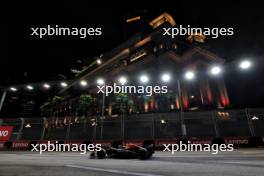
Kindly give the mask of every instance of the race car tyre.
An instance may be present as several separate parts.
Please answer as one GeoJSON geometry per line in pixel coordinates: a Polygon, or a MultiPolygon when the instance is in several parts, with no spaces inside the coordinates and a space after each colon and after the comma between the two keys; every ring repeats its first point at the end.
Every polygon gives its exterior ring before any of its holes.
{"type": "Polygon", "coordinates": [[[102,159],[106,158],[106,152],[103,150],[101,150],[97,152],[97,155],[98,159],[102,159]]]}
{"type": "Polygon", "coordinates": [[[142,160],[144,160],[148,158],[148,156],[147,151],[143,150],[140,150],[139,153],[139,158],[142,160]]]}

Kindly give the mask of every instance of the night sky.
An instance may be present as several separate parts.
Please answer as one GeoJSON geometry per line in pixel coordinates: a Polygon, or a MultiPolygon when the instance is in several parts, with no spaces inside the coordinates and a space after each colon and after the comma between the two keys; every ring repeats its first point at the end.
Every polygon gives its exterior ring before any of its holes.
{"type": "MultiPolygon", "coordinates": [[[[4,54],[1,58],[0,71],[0,85],[9,85],[21,83],[45,81],[59,79],[59,73],[71,78],[70,68],[81,66],[78,60],[89,63],[93,58],[109,51],[125,40],[124,31],[125,27],[124,22],[125,17],[135,14],[143,14],[146,21],[150,20],[166,11],[173,16],[177,24],[190,25],[196,27],[233,27],[236,35],[214,39],[208,39],[204,47],[226,59],[227,64],[233,61],[246,58],[253,59],[255,63],[253,69],[246,73],[239,72],[236,68],[229,67],[225,74],[226,82],[231,102],[236,107],[263,107],[264,89],[264,82],[262,77],[264,74],[264,19],[263,5],[261,1],[210,1],[184,0],[174,1],[170,0],[156,1],[145,0],[137,1],[131,1],[127,0],[122,3],[118,1],[106,1],[96,0],[96,2],[88,1],[73,1],[69,2],[63,1],[59,3],[44,1],[41,3],[31,2],[15,3],[9,4],[4,15],[2,38],[4,46],[4,54]],[[39,39],[30,35],[31,32],[30,27],[39,27],[48,25],[49,24],[56,24],[67,27],[102,27],[103,35],[95,37],[90,37],[83,39],[76,37],[48,37],[43,39],[39,39]]],[[[131,35],[134,33],[129,33],[126,35],[131,35]]]]}

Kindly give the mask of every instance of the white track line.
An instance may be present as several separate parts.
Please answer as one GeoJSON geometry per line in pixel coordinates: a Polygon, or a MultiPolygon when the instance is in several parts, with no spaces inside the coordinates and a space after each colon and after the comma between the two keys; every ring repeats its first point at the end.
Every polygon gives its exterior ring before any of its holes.
{"type": "Polygon", "coordinates": [[[164,176],[162,175],[151,174],[145,173],[131,172],[127,171],[117,170],[111,169],[97,168],[84,166],[74,165],[65,165],[68,167],[83,169],[84,169],[92,171],[107,172],[107,173],[118,174],[128,175],[139,176],[164,176]]]}

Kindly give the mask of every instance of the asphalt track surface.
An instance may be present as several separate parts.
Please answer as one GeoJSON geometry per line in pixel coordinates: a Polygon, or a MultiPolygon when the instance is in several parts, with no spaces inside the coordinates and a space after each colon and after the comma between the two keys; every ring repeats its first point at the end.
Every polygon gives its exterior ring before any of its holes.
{"type": "Polygon", "coordinates": [[[80,155],[79,153],[59,152],[47,152],[41,155],[34,152],[18,152],[4,151],[0,152],[0,176],[81,176],[112,176],[117,175],[122,176],[126,175],[133,176],[264,176],[264,149],[235,149],[235,152],[223,152],[216,155],[204,152],[177,152],[176,154],[172,155],[166,152],[156,152],[152,159],[148,160],[128,159],[129,160],[111,159],[90,159],[88,154],[84,155],[80,155]]]}

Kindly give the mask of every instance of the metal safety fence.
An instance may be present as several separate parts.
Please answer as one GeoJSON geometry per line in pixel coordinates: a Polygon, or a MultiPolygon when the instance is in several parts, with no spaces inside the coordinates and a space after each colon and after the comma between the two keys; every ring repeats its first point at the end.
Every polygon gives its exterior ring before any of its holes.
{"type": "Polygon", "coordinates": [[[11,140],[85,140],[89,141],[94,140],[134,140],[138,139],[142,140],[169,139],[180,138],[184,135],[188,138],[202,138],[241,137],[246,136],[250,137],[259,136],[264,136],[264,109],[260,108],[256,109],[219,110],[198,112],[186,112],[182,113],[178,112],[140,114],[126,115],[126,114],[109,117],[108,116],[104,117],[97,116],[97,117],[55,117],[33,118],[1,119],[0,121],[0,125],[14,126],[11,140]]]}

